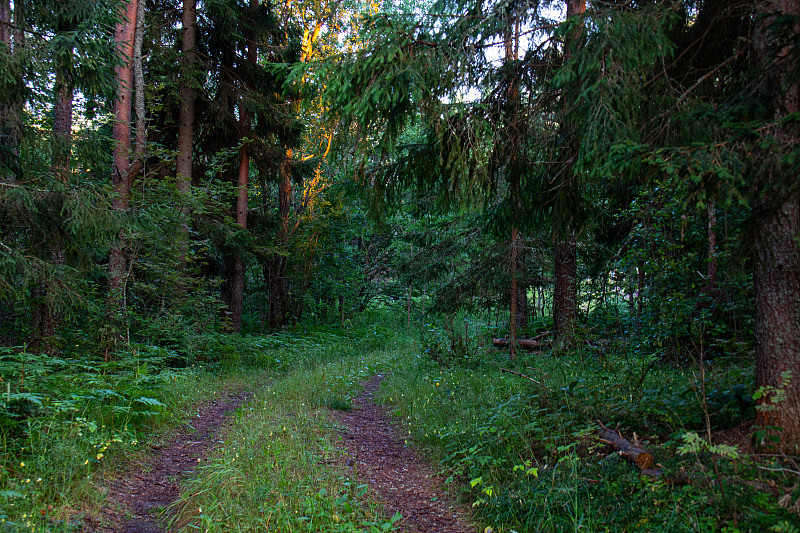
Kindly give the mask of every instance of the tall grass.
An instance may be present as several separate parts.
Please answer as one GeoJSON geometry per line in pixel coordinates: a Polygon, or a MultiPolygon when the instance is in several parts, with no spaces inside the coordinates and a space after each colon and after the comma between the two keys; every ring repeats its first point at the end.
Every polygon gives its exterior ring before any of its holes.
{"type": "Polygon", "coordinates": [[[22,349],[4,349],[0,354],[0,373],[5,390],[0,395],[0,531],[77,531],[86,517],[97,516],[101,507],[107,505],[105,483],[130,457],[170,432],[199,400],[212,397],[226,389],[244,388],[243,374],[233,370],[234,360],[246,359],[257,362],[263,372],[277,372],[278,362],[261,358],[252,340],[220,336],[209,341],[215,364],[174,369],[176,355],[168,350],[146,345],[135,345],[109,362],[98,362],[96,357],[73,353],[60,358],[42,354],[31,354],[22,349]],[[220,356],[215,349],[227,345],[232,355],[220,356]]]}
{"type": "MultiPolygon", "coordinates": [[[[577,350],[567,354],[523,353],[512,363],[504,352],[465,343],[463,338],[450,343],[446,333],[427,334],[423,347],[396,360],[394,373],[382,389],[381,400],[391,405],[414,439],[438,460],[450,486],[475,508],[481,519],[499,532],[604,531],[765,531],[796,518],[778,505],[778,499],[755,489],[766,479],[751,458],[709,454],[710,445],[687,447],[692,432],[703,434],[708,422],[714,430],[730,427],[752,416],[752,369],[733,361],[720,361],[706,368],[704,386],[697,366],[678,367],[613,345],[603,350],[577,350]],[[636,468],[594,437],[597,420],[620,427],[629,438],[636,432],[655,457],[664,476],[654,479],[641,476],[636,468]],[[503,368],[526,375],[530,379],[505,372],[503,368]]],[[[785,487],[794,502],[800,495],[787,474],[778,474],[769,482],[785,487]]]]}

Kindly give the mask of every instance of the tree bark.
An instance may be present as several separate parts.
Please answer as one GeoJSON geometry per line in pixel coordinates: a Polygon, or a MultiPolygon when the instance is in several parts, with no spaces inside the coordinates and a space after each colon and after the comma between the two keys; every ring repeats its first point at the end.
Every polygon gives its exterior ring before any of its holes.
{"type": "MultiPolygon", "coordinates": [[[[510,160],[506,162],[510,172],[507,177],[509,184],[509,201],[514,206],[515,212],[519,210],[521,200],[519,171],[516,162],[521,143],[519,125],[520,104],[519,81],[516,74],[509,70],[511,78],[508,82],[508,111],[506,128],[507,138],[499,154],[507,153],[510,160]]],[[[509,313],[509,359],[516,359],[517,355],[518,301],[519,286],[518,277],[519,235],[517,220],[512,221],[509,261],[510,279],[509,296],[510,300],[509,313]]],[[[518,41],[516,37],[518,33],[518,23],[514,5],[510,4],[506,9],[506,26],[504,32],[505,63],[510,63],[516,61],[518,57],[518,41]]]]}
{"type": "Polygon", "coordinates": [[[142,171],[144,164],[146,144],[145,88],[142,53],[145,9],[145,1],[140,1],[137,8],[134,40],[133,59],[133,74],[135,94],[134,106],[136,122],[135,138],[133,160],[128,181],[132,182],[142,171]]]}
{"type": "Polygon", "coordinates": [[[52,171],[55,178],[63,184],[68,184],[70,170],[73,96],[74,92],[73,84],[71,80],[71,73],[62,69],[56,69],[55,97],[53,115],[53,127],[54,139],[52,163],[52,171]]]}
{"type": "Polygon", "coordinates": [[[708,248],[707,285],[709,294],[713,294],[713,292],[716,288],[717,278],[717,233],[716,202],[715,198],[711,197],[707,207],[708,229],[708,248]]]}
{"type": "MultiPolygon", "coordinates": [[[[121,4],[120,22],[115,26],[115,36],[116,50],[121,63],[114,69],[118,85],[113,111],[115,121],[112,130],[112,136],[115,143],[113,157],[112,180],[115,195],[111,206],[117,215],[122,215],[130,209],[131,175],[130,151],[131,145],[131,116],[133,89],[133,74],[132,61],[138,0],[129,0],[129,2],[121,4]]],[[[121,320],[125,312],[126,277],[128,269],[127,239],[124,229],[120,231],[117,242],[113,243],[109,254],[108,297],[108,312],[113,319],[121,320]]]]}
{"type": "MultiPolygon", "coordinates": [[[[543,348],[552,345],[552,341],[548,340],[522,339],[516,339],[516,344],[521,347],[527,350],[534,350],[543,348]]],[[[510,339],[504,338],[493,338],[492,341],[494,346],[504,348],[509,347],[511,342],[510,339]]]]}
{"type": "MultiPolygon", "coordinates": [[[[574,331],[576,314],[577,294],[577,251],[574,221],[569,220],[560,236],[560,241],[556,243],[555,262],[554,318],[555,338],[555,345],[558,350],[564,349],[574,342],[574,331]]],[[[566,139],[565,146],[569,153],[565,154],[565,159],[573,159],[577,150],[578,141],[575,137],[573,124],[566,124],[566,117],[562,127],[566,139]]],[[[564,63],[568,63],[582,32],[579,27],[572,34],[568,35],[564,44],[564,63]]],[[[586,5],[585,0],[566,0],[567,7],[566,20],[584,13],[586,5]]],[[[572,105],[572,101],[576,96],[576,91],[564,91],[564,108],[565,118],[567,108],[572,105]]],[[[577,187],[574,177],[566,187],[577,187]]],[[[572,173],[571,167],[566,173],[572,173]]]]}
{"type": "Polygon", "coordinates": [[[514,360],[517,355],[517,339],[518,313],[517,304],[518,290],[517,267],[517,255],[518,251],[517,246],[518,232],[517,228],[513,228],[511,236],[510,265],[511,278],[510,297],[509,343],[509,357],[514,360]]]}
{"type": "MultiPolygon", "coordinates": [[[[71,152],[74,87],[72,76],[72,61],[55,69],[55,75],[53,116],[53,142],[51,168],[54,178],[60,182],[66,191],[69,186],[71,167],[71,152]]],[[[55,335],[61,324],[62,314],[54,302],[55,278],[42,279],[38,308],[33,316],[37,329],[32,345],[34,349],[53,354],[56,350],[55,335]]],[[[62,244],[54,234],[48,246],[51,264],[57,268],[62,267],[66,261],[62,244]]],[[[59,28],[59,31],[69,31],[64,28],[59,28]]]]}
{"type": "Polygon", "coordinates": [[[574,331],[576,314],[576,303],[577,253],[576,238],[574,233],[570,231],[568,236],[556,244],[555,257],[555,283],[553,303],[554,309],[553,314],[554,318],[555,340],[556,348],[560,350],[570,346],[574,341],[574,331]]]}
{"type": "Polygon", "coordinates": [[[597,430],[601,439],[614,447],[622,456],[627,458],[642,470],[650,470],[654,465],[654,458],[649,452],[640,446],[631,442],[626,439],[618,432],[608,428],[599,421],[600,429],[597,430]]]}
{"type": "MultiPolygon", "coordinates": [[[[16,138],[17,127],[15,123],[14,102],[1,102],[0,107],[0,168],[5,168],[0,178],[9,181],[14,181],[15,173],[13,169],[17,167],[16,138]]],[[[11,7],[9,0],[0,0],[0,43],[4,50],[0,53],[13,54],[12,45],[11,7]]]]}
{"type": "Polygon", "coordinates": [[[0,0],[0,42],[11,48],[11,43],[12,30],[11,23],[11,9],[10,0],[0,0]]]}
{"type": "MultiPolygon", "coordinates": [[[[792,188],[797,176],[791,165],[770,159],[794,150],[800,140],[796,124],[775,124],[772,132],[776,147],[764,155],[766,176],[756,204],[762,213],[755,241],[755,259],[754,278],[756,298],[755,328],[756,346],[756,378],[758,387],[764,387],[767,393],[760,399],[756,422],[771,435],[773,427],[780,427],[778,449],[794,455],[800,451],[800,247],[800,206],[792,188]],[[783,389],[786,376],[785,398],[777,404],[772,403],[776,389],[783,389]],[[775,197],[781,198],[776,209],[774,202],[775,197]]],[[[773,0],[757,4],[759,19],[755,42],[762,64],[763,77],[770,90],[773,115],[777,122],[786,115],[800,111],[800,88],[796,76],[798,25],[777,27],[778,15],[800,16],[800,0],[773,0]]]]}
{"type": "MultiPolygon", "coordinates": [[[[249,193],[249,176],[250,166],[249,147],[246,140],[240,151],[240,162],[238,176],[236,219],[237,224],[242,230],[247,229],[249,193]]],[[[240,253],[235,256],[231,282],[230,308],[233,331],[240,332],[244,299],[245,265],[240,253]]],[[[256,43],[258,35],[250,35],[246,47],[246,60],[255,64],[257,57],[256,43]]],[[[249,115],[244,107],[240,105],[240,122],[243,135],[247,134],[251,128],[249,115]]],[[[254,11],[258,4],[258,0],[250,0],[250,9],[254,11]]],[[[247,91],[253,89],[248,81],[243,88],[247,91]]]]}
{"type": "MultiPolygon", "coordinates": [[[[233,331],[241,332],[241,322],[244,297],[244,279],[245,269],[243,260],[240,254],[236,254],[231,282],[230,308],[233,331]]],[[[243,229],[247,229],[249,174],[249,153],[247,145],[241,148],[238,178],[238,186],[236,220],[238,226],[243,229]]],[[[244,112],[240,112],[241,116],[245,116],[244,112]]]]}
{"type": "Polygon", "coordinates": [[[269,284],[270,296],[270,329],[277,329],[285,325],[288,308],[288,288],[286,274],[287,261],[286,250],[288,243],[288,231],[290,210],[292,202],[293,190],[291,179],[291,169],[292,149],[287,149],[284,161],[280,169],[280,179],[278,192],[280,225],[276,234],[275,245],[285,253],[274,254],[271,263],[269,284]]]}
{"type": "Polygon", "coordinates": [[[180,230],[179,259],[182,269],[185,269],[188,251],[189,225],[190,210],[188,197],[191,190],[192,174],[192,154],[195,117],[195,94],[193,74],[196,44],[196,0],[183,0],[182,27],[182,53],[179,92],[181,104],[178,122],[176,170],[176,181],[177,189],[183,198],[181,209],[182,221],[180,230]]]}

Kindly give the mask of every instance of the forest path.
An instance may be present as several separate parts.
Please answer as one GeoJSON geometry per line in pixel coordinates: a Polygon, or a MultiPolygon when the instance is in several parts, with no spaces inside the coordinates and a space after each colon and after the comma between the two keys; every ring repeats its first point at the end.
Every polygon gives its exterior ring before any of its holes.
{"type": "Polygon", "coordinates": [[[339,419],[346,429],[344,436],[346,448],[352,460],[351,464],[360,478],[381,495],[383,504],[389,514],[400,512],[404,518],[398,524],[403,531],[419,533],[473,533],[478,529],[468,521],[469,512],[446,496],[431,466],[420,458],[406,442],[390,419],[386,408],[375,403],[373,397],[385,376],[378,374],[363,383],[364,390],[354,401],[354,410],[340,413],[339,419]]]}
{"type": "Polygon", "coordinates": [[[252,393],[244,391],[222,392],[218,398],[201,404],[192,418],[179,427],[165,444],[153,447],[150,452],[139,461],[135,462],[108,486],[108,499],[123,506],[127,513],[110,508],[105,509],[105,522],[87,530],[120,533],[163,533],[161,514],[179,495],[181,478],[189,474],[207,458],[212,450],[219,444],[219,438],[233,411],[253,397],[252,393]]]}

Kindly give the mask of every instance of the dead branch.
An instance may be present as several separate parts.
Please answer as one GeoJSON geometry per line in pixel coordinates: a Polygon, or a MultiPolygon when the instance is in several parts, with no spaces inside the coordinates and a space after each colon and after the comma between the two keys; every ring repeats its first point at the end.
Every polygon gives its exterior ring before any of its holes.
{"type": "Polygon", "coordinates": [[[644,474],[653,477],[657,477],[661,475],[661,471],[652,469],[654,462],[653,456],[643,448],[637,444],[632,443],[626,439],[617,431],[607,428],[599,419],[597,422],[600,427],[598,431],[601,441],[611,445],[624,457],[632,462],[641,469],[644,474]]]}

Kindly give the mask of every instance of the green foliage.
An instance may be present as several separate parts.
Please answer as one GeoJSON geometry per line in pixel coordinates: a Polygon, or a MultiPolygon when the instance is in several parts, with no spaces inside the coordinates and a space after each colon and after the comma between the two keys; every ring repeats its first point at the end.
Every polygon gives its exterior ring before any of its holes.
{"type": "Polygon", "coordinates": [[[207,388],[205,375],[195,368],[178,374],[166,367],[172,355],[167,350],[144,346],[139,346],[109,362],[100,365],[94,357],[71,356],[64,358],[28,353],[23,349],[3,349],[0,353],[0,374],[4,388],[0,403],[0,485],[7,494],[0,511],[5,523],[24,528],[48,527],[55,531],[71,531],[76,525],[70,507],[80,504],[88,509],[100,504],[93,478],[95,473],[147,443],[154,425],[163,424],[178,415],[183,405],[201,396],[207,388]]]}
{"type": "Polygon", "coordinates": [[[701,402],[702,388],[691,369],[681,371],[652,357],[640,359],[618,346],[587,353],[577,352],[554,358],[552,354],[526,354],[512,364],[495,352],[482,352],[476,364],[465,367],[450,359],[444,368],[428,351],[407,355],[383,390],[382,399],[391,404],[418,444],[438,459],[449,486],[471,500],[478,515],[496,531],[571,531],[578,528],[590,531],[661,531],[736,528],[741,531],[765,530],[790,518],[774,498],[756,490],[748,480],[759,479],[764,473],[755,469],[750,459],[728,446],[708,443],[696,435],[705,428],[707,412],[714,428],[726,428],[753,417],[752,369],[724,363],[706,372],[706,400],[701,402]],[[689,479],[689,484],[676,486],[639,476],[635,467],[594,438],[592,421],[599,419],[608,424],[620,422],[627,437],[635,430],[646,448],[654,454],[665,479],[689,479]],[[498,365],[531,376],[538,384],[498,370],[498,365]]]}

